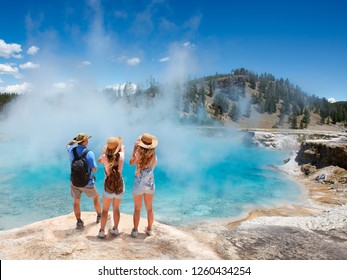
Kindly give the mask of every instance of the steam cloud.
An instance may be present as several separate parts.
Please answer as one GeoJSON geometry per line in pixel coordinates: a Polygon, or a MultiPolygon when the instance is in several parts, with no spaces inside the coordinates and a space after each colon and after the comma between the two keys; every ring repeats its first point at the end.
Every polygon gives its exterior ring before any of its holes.
{"type": "Polygon", "coordinates": [[[171,60],[167,63],[167,67],[164,72],[166,76],[166,85],[160,97],[155,98],[151,105],[141,104],[138,108],[122,99],[114,103],[109,100],[107,96],[96,88],[97,83],[90,74],[82,71],[75,73],[77,78],[61,86],[57,86],[56,77],[60,77],[64,67],[68,67],[70,62],[46,54],[44,58],[45,65],[33,72],[29,82],[31,86],[30,92],[21,96],[7,108],[6,117],[1,123],[0,133],[4,135],[4,140],[17,152],[19,146],[24,147],[20,152],[22,163],[49,161],[66,156],[65,146],[78,132],[85,132],[93,137],[89,143],[90,147],[98,157],[108,136],[119,135],[123,137],[128,158],[132,152],[133,144],[139,135],[146,131],[156,135],[159,140],[158,152],[161,156],[160,161],[168,168],[175,169],[184,162],[185,168],[192,169],[195,164],[189,151],[193,151],[198,143],[203,143],[196,138],[197,131],[178,125],[176,103],[178,98],[174,87],[179,83],[185,80],[190,73],[194,73],[197,64],[190,50],[174,45],[171,49],[170,54],[171,60]]]}
{"type": "MultiPolygon", "coordinates": [[[[230,128],[212,132],[214,137],[206,136],[208,130],[180,124],[177,117],[177,83],[183,82],[190,70],[189,66],[197,67],[194,58],[185,50],[174,46],[169,57],[178,58],[179,63],[174,64],[170,59],[167,64],[166,75],[167,79],[161,93],[151,102],[146,101],[137,107],[122,100],[112,103],[105,94],[96,89],[96,83],[91,76],[82,74],[71,80],[63,87],[53,87],[58,68],[44,71],[40,67],[31,78],[32,91],[20,97],[7,108],[6,117],[0,122],[1,148],[2,160],[0,167],[15,170],[25,167],[40,171],[44,165],[53,166],[68,166],[68,158],[65,146],[77,133],[84,132],[93,136],[88,145],[98,158],[109,136],[123,136],[126,153],[126,162],[128,163],[136,138],[145,131],[157,136],[159,141],[157,149],[158,163],[156,171],[164,174],[161,184],[157,184],[158,192],[156,203],[162,203],[156,217],[160,221],[178,223],[183,219],[186,212],[193,216],[213,215],[215,211],[214,206],[221,202],[220,194],[232,192],[232,197],[227,196],[228,205],[222,209],[231,215],[240,214],[235,212],[245,200],[244,193],[254,199],[260,190],[249,192],[249,182],[245,180],[248,185],[244,190],[241,182],[235,182],[234,174],[225,174],[231,170],[238,172],[236,178],[248,177],[248,170],[238,170],[238,161],[229,158],[239,156],[239,149],[242,135],[230,128]],[[223,164],[228,164],[228,170],[223,173],[227,177],[221,180],[216,175],[223,164]],[[208,199],[204,198],[208,191],[212,195],[208,199]],[[170,197],[171,189],[177,192],[170,197]],[[157,201],[161,194],[165,199],[157,201]],[[221,132],[223,137],[218,137],[221,132]]],[[[131,190],[132,178],[128,178],[126,185],[129,200],[131,190]]],[[[123,203],[122,209],[131,208],[132,203],[123,203]]],[[[129,176],[130,166],[126,165],[123,172],[129,176]]],[[[97,179],[97,188],[102,190],[102,181],[97,179]]],[[[61,168],[67,171],[64,176],[68,185],[68,168],[61,168]]],[[[66,197],[59,199],[67,207],[66,197]]],[[[66,190],[66,185],[57,188],[66,190]]],[[[63,213],[70,210],[62,209],[63,213]]],[[[249,157],[249,161],[255,160],[249,157]]],[[[56,65],[51,61],[51,65],[56,65]]]]}

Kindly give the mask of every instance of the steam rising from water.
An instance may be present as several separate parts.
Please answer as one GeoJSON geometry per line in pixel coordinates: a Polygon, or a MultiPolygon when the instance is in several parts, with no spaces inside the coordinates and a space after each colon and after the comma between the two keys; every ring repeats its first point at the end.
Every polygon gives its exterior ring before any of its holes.
{"type": "Polygon", "coordinates": [[[186,79],[188,75],[194,73],[195,66],[194,57],[191,50],[178,45],[172,45],[170,55],[175,63],[169,62],[163,72],[167,76],[163,79],[166,84],[161,96],[149,104],[145,102],[137,107],[122,100],[112,104],[105,94],[95,88],[97,83],[89,71],[83,68],[73,74],[74,79],[64,82],[64,88],[57,86],[58,77],[63,77],[65,69],[71,75],[70,71],[77,63],[74,58],[55,57],[51,54],[42,53],[40,59],[41,68],[34,72],[28,81],[31,85],[30,92],[22,96],[8,108],[7,117],[0,125],[0,133],[3,134],[9,146],[8,151],[16,151],[7,155],[11,158],[13,154],[18,155],[21,163],[50,162],[65,156],[64,146],[78,133],[83,132],[93,136],[89,144],[97,156],[110,135],[122,135],[128,156],[131,154],[134,142],[140,134],[146,131],[156,135],[159,140],[158,150],[161,154],[161,162],[165,163],[166,168],[176,168],[177,163],[184,162],[187,166],[191,160],[187,160],[185,151],[194,149],[196,136],[196,131],[181,127],[178,130],[177,119],[177,97],[174,90],[175,86],[186,79]],[[20,152],[17,147],[21,147],[20,152]]]}
{"type": "Polygon", "coordinates": [[[174,119],[177,114],[176,109],[168,104],[166,99],[157,99],[151,107],[142,106],[137,108],[123,101],[111,103],[104,94],[100,93],[77,89],[76,91],[53,97],[43,98],[35,94],[20,97],[9,109],[8,116],[1,125],[1,133],[5,134],[5,139],[17,146],[23,146],[20,152],[23,160],[27,159],[40,161],[51,159],[61,153],[66,144],[78,133],[83,131],[93,136],[90,142],[91,147],[98,153],[108,137],[112,135],[123,135],[127,150],[130,154],[134,142],[140,134],[146,131],[156,135],[159,139],[161,147],[169,147],[178,151],[171,154],[174,162],[181,145],[187,146],[188,131],[181,130],[178,135],[175,131],[177,127],[174,119]]]}
{"type": "MultiPolygon", "coordinates": [[[[32,89],[30,93],[22,96],[10,105],[6,113],[6,118],[0,122],[0,136],[2,133],[0,152],[2,156],[0,180],[7,183],[3,190],[3,200],[0,209],[1,224],[8,224],[12,218],[7,219],[7,209],[15,208],[22,220],[17,222],[24,224],[32,221],[31,210],[40,219],[70,213],[72,209],[69,191],[69,163],[65,145],[80,132],[85,132],[92,136],[88,146],[98,157],[108,137],[122,135],[126,151],[126,164],[123,172],[126,179],[127,195],[121,207],[122,211],[132,213],[131,188],[134,169],[128,165],[134,142],[141,133],[148,132],[157,136],[159,141],[157,149],[158,163],[156,170],[157,188],[155,203],[157,218],[164,222],[180,222],[184,216],[210,216],[217,217],[240,214],[237,210],[248,204],[270,203],[267,199],[284,197],[286,189],[278,190],[282,183],[271,173],[262,174],[262,166],[271,163],[268,153],[250,153],[241,143],[242,135],[232,128],[220,130],[216,129],[201,129],[191,126],[183,126],[179,124],[177,116],[177,96],[174,89],[177,81],[182,83],[188,70],[187,65],[194,65],[194,61],[185,50],[177,51],[177,47],[173,47],[171,57],[175,52],[181,63],[177,65],[169,64],[166,72],[169,78],[160,96],[151,102],[145,101],[137,107],[122,100],[112,103],[106,95],[97,90],[91,77],[87,76],[72,80],[63,92],[51,89],[54,71],[38,73],[31,81],[32,89]],[[262,200],[257,199],[264,194],[268,196],[262,200]],[[270,190],[265,190],[265,185],[270,185],[270,190]],[[24,209],[19,209],[18,205],[24,205],[24,209]]],[[[93,211],[90,200],[82,199],[82,211],[88,210],[93,211]]],[[[103,173],[101,169],[97,175],[97,188],[101,194],[103,173]]]]}

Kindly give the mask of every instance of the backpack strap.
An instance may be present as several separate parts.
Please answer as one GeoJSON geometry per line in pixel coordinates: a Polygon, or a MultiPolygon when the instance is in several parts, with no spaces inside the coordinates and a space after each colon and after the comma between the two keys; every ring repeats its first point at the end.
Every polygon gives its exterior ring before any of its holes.
{"type": "MultiPolygon", "coordinates": [[[[86,148],[83,152],[81,156],[81,158],[85,158],[88,153],[89,151],[91,151],[86,148]]],[[[88,164],[88,173],[90,177],[91,171],[91,169],[88,164]]]]}
{"type": "Polygon", "coordinates": [[[74,159],[77,160],[84,157],[85,159],[85,157],[90,150],[86,149],[84,150],[81,156],[82,157],[78,157],[76,149],[78,148],[76,147],[75,147],[71,150],[73,151],[74,159]]]}
{"type": "Polygon", "coordinates": [[[77,147],[75,147],[71,150],[73,151],[74,159],[74,160],[78,160],[79,158],[77,154],[77,150],[76,152],[77,147]]]}
{"type": "Polygon", "coordinates": [[[86,149],[85,149],[82,154],[81,157],[82,159],[84,157],[85,158],[87,154],[90,150],[86,149]]]}

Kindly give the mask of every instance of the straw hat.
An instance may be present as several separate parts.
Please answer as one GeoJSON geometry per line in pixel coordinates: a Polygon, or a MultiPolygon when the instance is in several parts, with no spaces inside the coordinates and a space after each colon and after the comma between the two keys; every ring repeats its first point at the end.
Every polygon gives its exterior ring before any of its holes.
{"type": "Polygon", "coordinates": [[[108,144],[104,146],[105,153],[108,154],[114,154],[118,153],[121,147],[122,141],[122,137],[109,137],[107,143],[108,144]]]}
{"type": "Polygon", "coordinates": [[[93,136],[88,136],[86,133],[82,132],[78,134],[72,141],[76,143],[81,143],[87,139],[91,138],[93,136]]]}
{"type": "Polygon", "coordinates": [[[139,137],[139,141],[138,145],[146,149],[152,149],[156,147],[158,145],[158,141],[156,137],[155,136],[148,133],[145,133],[140,136],[139,137]]]}

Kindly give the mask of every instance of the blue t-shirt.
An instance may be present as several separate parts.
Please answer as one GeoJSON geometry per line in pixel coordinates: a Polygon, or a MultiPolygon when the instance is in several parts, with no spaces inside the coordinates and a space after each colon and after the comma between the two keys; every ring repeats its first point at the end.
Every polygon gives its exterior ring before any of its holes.
{"type": "MultiPolygon", "coordinates": [[[[83,145],[75,145],[69,146],[68,144],[67,149],[70,159],[70,163],[71,165],[74,158],[73,150],[73,148],[77,147],[76,150],[77,154],[79,157],[81,156],[83,152],[87,147],[83,145]]],[[[85,157],[87,161],[89,169],[97,168],[97,164],[96,162],[94,153],[91,151],[89,151],[85,157]]],[[[90,177],[88,184],[89,185],[93,185],[94,183],[94,177],[91,172],[90,177]]]]}

